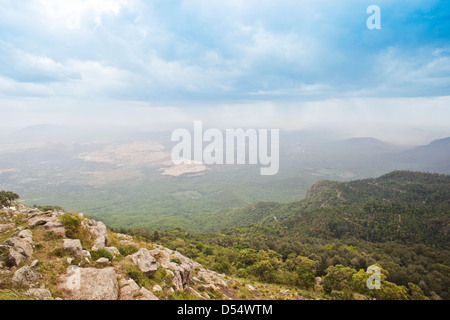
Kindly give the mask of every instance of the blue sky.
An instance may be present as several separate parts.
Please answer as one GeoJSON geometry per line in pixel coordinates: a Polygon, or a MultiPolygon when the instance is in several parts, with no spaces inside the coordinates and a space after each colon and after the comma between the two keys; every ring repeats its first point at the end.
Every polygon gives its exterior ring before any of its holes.
{"type": "Polygon", "coordinates": [[[290,129],[306,129],[318,126],[354,127],[353,135],[373,135],[383,132],[387,139],[398,134],[399,128],[427,130],[437,136],[448,133],[450,125],[450,5],[447,1],[419,0],[400,1],[264,0],[229,1],[197,0],[188,1],[92,0],[27,0],[19,1],[1,0],[0,8],[0,115],[11,127],[43,123],[68,124],[74,123],[131,125],[136,123],[157,129],[201,119],[215,126],[266,126],[290,129]],[[381,8],[381,30],[368,30],[366,8],[373,3],[381,8]]]}

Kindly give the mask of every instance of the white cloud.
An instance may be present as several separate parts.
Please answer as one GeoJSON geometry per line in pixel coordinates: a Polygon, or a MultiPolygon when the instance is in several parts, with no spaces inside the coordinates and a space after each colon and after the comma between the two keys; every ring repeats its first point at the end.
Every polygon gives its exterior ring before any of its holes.
{"type": "Polygon", "coordinates": [[[132,6],[133,1],[129,0],[63,0],[33,0],[33,6],[35,7],[41,18],[54,27],[64,27],[71,30],[81,29],[83,22],[91,23],[96,27],[102,27],[102,19],[104,15],[112,15],[117,16],[123,8],[132,6]]]}

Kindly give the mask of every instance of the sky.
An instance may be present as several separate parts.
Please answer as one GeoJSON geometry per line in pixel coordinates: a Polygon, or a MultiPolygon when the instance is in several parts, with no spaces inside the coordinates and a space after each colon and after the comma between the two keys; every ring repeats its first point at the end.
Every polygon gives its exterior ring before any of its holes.
{"type": "Polygon", "coordinates": [[[102,126],[130,126],[149,131],[186,126],[200,119],[207,126],[220,128],[257,127],[302,130],[328,128],[349,136],[374,136],[383,140],[398,143],[422,143],[430,139],[450,136],[450,2],[430,0],[352,0],[230,0],[226,1],[210,0],[88,0],[0,0],[0,107],[1,131],[39,124],[102,126]],[[371,14],[366,11],[371,4],[380,7],[381,29],[369,29],[366,23],[371,14]]]}

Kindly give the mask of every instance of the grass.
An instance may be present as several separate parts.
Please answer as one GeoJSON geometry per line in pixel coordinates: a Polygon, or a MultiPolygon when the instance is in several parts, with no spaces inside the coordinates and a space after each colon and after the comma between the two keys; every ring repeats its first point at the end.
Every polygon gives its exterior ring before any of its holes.
{"type": "Polygon", "coordinates": [[[29,298],[16,291],[9,289],[0,289],[0,300],[29,300],[29,298]]]}
{"type": "Polygon", "coordinates": [[[139,250],[138,249],[136,246],[129,244],[125,244],[127,245],[119,245],[118,248],[119,251],[122,256],[127,256],[135,253],[139,250]]]}
{"type": "Polygon", "coordinates": [[[106,258],[110,261],[112,261],[114,257],[112,253],[105,249],[97,249],[99,250],[94,250],[90,251],[91,257],[93,261],[95,261],[101,258],[106,258]]]}

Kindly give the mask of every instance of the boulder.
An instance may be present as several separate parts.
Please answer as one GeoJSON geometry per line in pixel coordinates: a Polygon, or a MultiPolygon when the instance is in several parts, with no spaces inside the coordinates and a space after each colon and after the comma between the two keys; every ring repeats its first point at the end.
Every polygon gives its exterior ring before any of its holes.
{"type": "Polygon", "coordinates": [[[142,272],[149,276],[153,275],[157,270],[160,264],[156,261],[156,260],[151,254],[149,250],[145,248],[140,248],[139,251],[133,254],[128,256],[132,261],[132,262],[136,264],[142,272]]]}
{"type": "Polygon", "coordinates": [[[105,247],[104,249],[108,251],[114,255],[116,255],[120,254],[120,251],[115,247],[105,247]]]}
{"type": "Polygon", "coordinates": [[[129,280],[123,279],[122,279],[119,284],[121,288],[120,291],[120,300],[159,300],[152,292],[143,287],[139,287],[134,280],[130,279],[129,280]]]}
{"type": "Polygon", "coordinates": [[[109,264],[109,259],[104,257],[101,257],[103,258],[98,258],[100,259],[96,260],[97,263],[102,264],[109,264]]]}
{"type": "Polygon", "coordinates": [[[17,236],[20,238],[24,239],[25,241],[32,242],[32,238],[33,236],[31,230],[26,229],[21,231],[20,231],[17,236]]]}
{"type": "Polygon", "coordinates": [[[163,291],[162,287],[159,285],[154,285],[152,289],[152,290],[157,292],[162,291],[163,291]]]}
{"type": "Polygon", "coordinates": [[[119,288],[117,279],[117,275],[113,268],[95,269],[97,268],[80,268],[72,265],[60,278],[59,288],[62,292],[65,299],[70,300],[118,300],[119,288]]]}
{"type": "Polygon", "coordinates": [[[51,219],[51,217],[40,215],[38,215],[28,220],[28,225],[32,227],[41,226],[39,225],[44,225],[50,221],[51,219]]]}
{"type": "Polygon", "coordinates": [[[65,228],[63,224],[56,219],[52,219],[54,220],[51,220],[44,225],[44,229],[49,230],[47,231],[52,231],[59,234],[64,234],[65,232],[65,228]]]}
{"type": "Polygon", "coordinates": [[[31,288],[26,291],[25,294],[26,295],[37,300],[48,300],[52,299],[52,295],[50,291],[48,289],[42,288],[31,288]]]}
{"type": "Polygon", "coordinates": [[[90,231],[96,238],[93,245],[92,250],[96,250],[105,248],[107,244],[108,238],[106,225],[103,222],[90,220],[92,221],[89,221],[89,227],[90,231]]]}
{"type": "Polygon", "coordinates": [[[96,251],[96,250],[100,249],[104,249],[106,245],[107,241],[105,236],[101,235],[102,236],[98,236],[94,241],[94,244],[92,248],[92,250],[96,251]]]}
{"type": "Polygon", "coordinates": [[[12,279],[12,283],[14,286],[23,287],[28,287],[36,282],[39,278],[38,276],[31,267],[27,266],[24,266],[19,269],[15,271],[13,276],[12,279]]]}
{"type": "Polygon", "coordinates": [[[0,233],[3,232],[4,232],[13,228],[14,228],[15,225],[13,223],[9,223],[7,224],[0,224],[0,233]]]}
{"type": "Polygon", "coordinates": [[[27,241],[19,237],[14,237],[8,239],[4,241],[3,245],[9,248],[9,256],[7,261],[9,266],[18,266],[23,263],[27,262],[31,257],[33,252],[33,248],[29,241],[27,241]]]}
{"type": "Polygon", "coordinates": [[[83,251],[80,240],[78,239],[64,239],[63,242],[62,250],[71,253],[74,257],[78,258],[80,258],[82,257],[83,251]]]}

